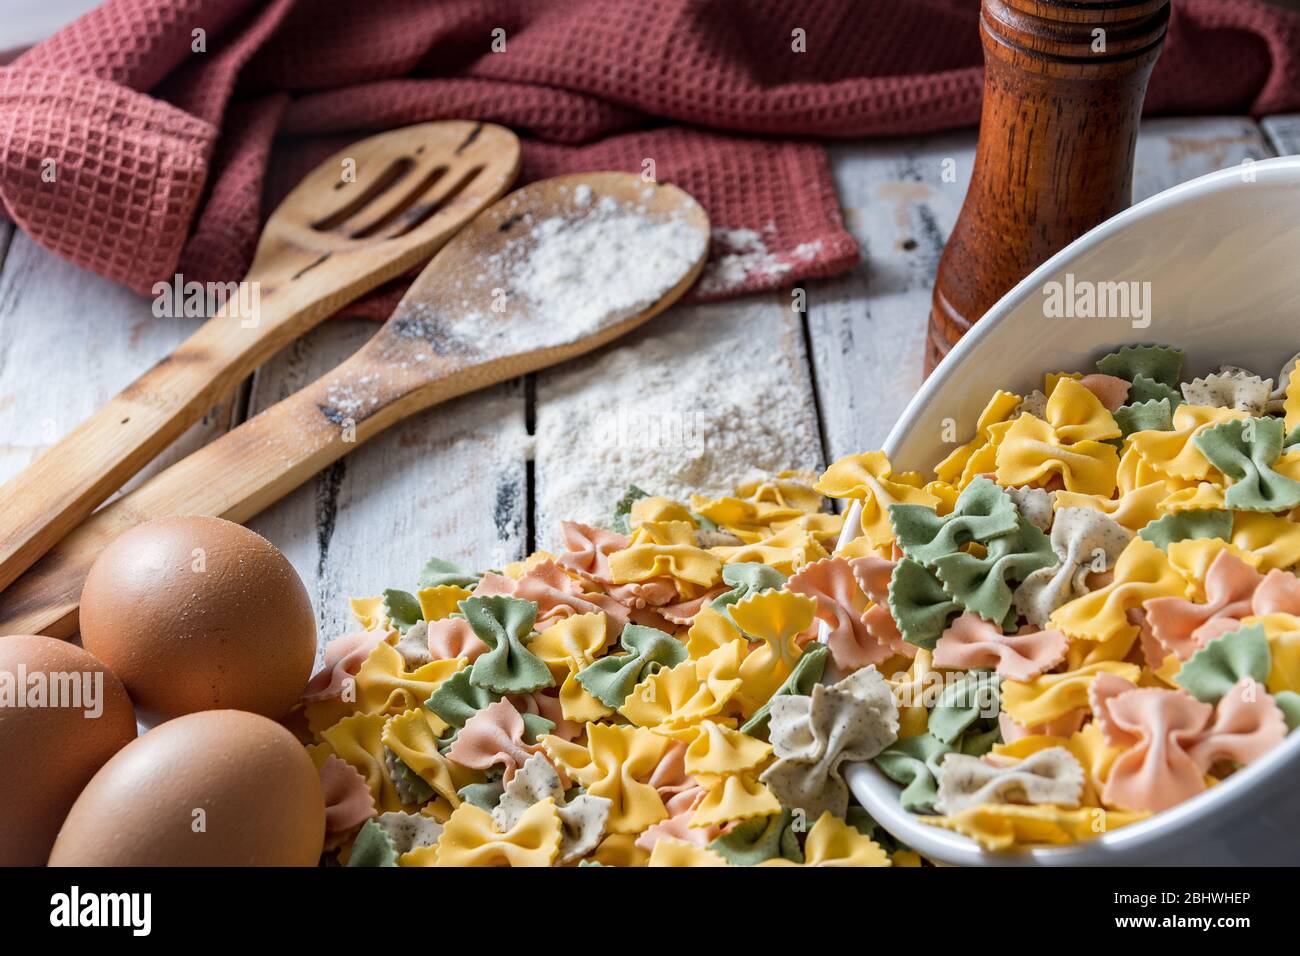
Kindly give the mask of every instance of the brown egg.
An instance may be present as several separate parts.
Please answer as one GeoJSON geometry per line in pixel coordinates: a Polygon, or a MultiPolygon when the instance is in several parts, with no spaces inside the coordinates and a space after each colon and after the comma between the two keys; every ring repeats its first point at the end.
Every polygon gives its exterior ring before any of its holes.
{"type": "Polygon", "coordinates": [[[50,866],[306,866],[318,863],[325,834],[325,805],[318,774],[308,754],[288,730],[265,717],[239,711],[217,710],[186,715],[159,725],[118,752],[91,780],[67,816],[49,859],[50,866]]]}
{"type": "Polygon", "coordinates": [[[43,865],[63,820],[86,784],[105,762],[136,736],[136,722],[130,699],[118,678],[87,651],[61,640],[40,636],[0,636],[0,866],[43,865]]]}
{"type": "Polygon", "coordinates": [[[142,715],[154,720],[210,709],[239,709],[278,719],[295,703],[310,676],[316,649],[315,619],[305,587],[288,560],[263,537],[237,524],[213,517],[186,516],[155,520],[123,533],[97,558],[88,575],[81,598],[80,622],[83,644],[118,674],[142,715]]]}

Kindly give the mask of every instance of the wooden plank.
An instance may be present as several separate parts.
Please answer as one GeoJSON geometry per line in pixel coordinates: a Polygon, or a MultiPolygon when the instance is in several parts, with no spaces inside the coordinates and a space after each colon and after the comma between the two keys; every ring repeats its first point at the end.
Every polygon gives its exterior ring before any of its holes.
{"type": "MultiPolygon", "coordinates": [[[[281,548],[303,577],[316,607],[322,644],[354,628],[346,598],[378,594],[386,587],[413,588],[426,559],[437,555],[476,568],[499,567],[524,555],[526,530],[526,438],[523,385],[516,380],[426,411],[383,433],[250,522],[250,526],[281,548]]],[[[326,322],[256,372],[248,413],[255,414],[320,376],[359,348],[379,326],[372,322],[339,320],[326,322]]]]}
{"type": "Polygon", "coordinates": [[[679,305],[651,321],[647,327],[591,357],[537,374],[535,458],[537,546],[555,548],[562,519],[608,524],[616,501],[629,484],[680,499],[692,491],[726,493],[746,473],[767,473],[790,468],[817,469],[822,465],[821,446],[801,322],[789,293],[772,293],[718,303],[679,305]]]}
{"type": "MultiPolygon", "coordinates": [[[[831,164],[849,228],[863,248],[864,260],[848,276],[808,284],[808,327],[828,457],[833,458],[879,446],[921,381],[923,346],[933,280],[940,254],[965,198],[977,135],[972,131],[904,140],[835,146],[831,150],[831,164]]],[[[1249,118],[1215,117],[1199,119],[1171,118],[1148,120],[1142,126],[1136,151],[1134,197],[1136,202],[1182,181],[1270,153],[1259,127],[1249,118]]]]}
{"type": "Polygon", "coordinates": [[[1259,125],[1248,117],[1223,117],[1193,118],[1172,117],[1147,120],[1142,124],[1136,151],[1134,179],[1134,200],[1139,201],[1173,186],[1208,173],[1239,164],[1244,160],[1260,160],[1272,154],[1259,125]]]}
{"type": "Polygon", "coordinates": [[[851,273],[837,279],[808,282],[808,326],[828,457],[833,460],[856,451],[878,447],[922,379],[923,352],[933,279],[945,241],[956,220],[969,183],[975,147],[974,130],[935,136],[832,146],[831,165],[848,228],[860,244],[863,258],[851,273]]]}
{"type": "MultiPolygon", "coordinates": [[[[0,274],[0,413],[5,424],[0,433],[0,482],[21,470],[40,453],[179,344],[200,322],[195,319],[154,317],[151,300],[61,260],[16,231],[0,274]]],[[[131,487],[212,439],[230,425],[233,401],[227,401],[204,417],[125,487],[131,487]]]]}
{"type": "Polygon", "coordinates": [[[1278,155],[1293,155],[1300,154],[1300,114],[1270,116],[1261,120],[1260,125],[1274,152],[1278,155]]]}

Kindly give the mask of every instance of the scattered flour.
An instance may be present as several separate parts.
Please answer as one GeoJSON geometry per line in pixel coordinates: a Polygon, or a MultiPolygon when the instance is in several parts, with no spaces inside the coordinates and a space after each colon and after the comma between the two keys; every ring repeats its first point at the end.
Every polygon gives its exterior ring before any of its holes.
{"type": "Polygon", "coordinates": [[[538,542],[540,547],[557,547],[560,520],[572,519],[603,526],[610,525],[614,505],[632,483],[649,492],[688,501],[692,492],[708,495],[730,493],[737,483],[786,469],[815,469],[821,465],[820,441],[805,402],[810,391],[802,365],[798,324],[787,311],[761,298],[741,309],[738,304],[685,306],[655,320],[652,327],[596,357],[540,379],[535,451],[538,461],[538,542]],[[737,345],[759,337],[778,344],[754,351],[737,345]]]}
{"type": "MultiPolygon", "coordinates": [[[[719,295],[739,288],[752,278],[766,280],[777,279],[790,273],[796,265],[809,261],[817,255],[822,245],[820,241],[801,244],[788,253],[780,254],[770,251],[762,234],[752,229],[735,229],[715,228],[712,232],[712,246],[710,260],[700,280],[698,290],[705,295],[719,295]]],[[[776,232],[775,224],[769,223],[762,232],[770,235],[776,232]]]]}

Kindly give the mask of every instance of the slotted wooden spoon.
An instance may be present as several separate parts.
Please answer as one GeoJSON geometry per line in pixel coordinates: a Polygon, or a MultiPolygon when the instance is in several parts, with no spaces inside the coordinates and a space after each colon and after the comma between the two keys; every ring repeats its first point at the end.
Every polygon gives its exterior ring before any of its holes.
{"type": "MultiPolygon", "coordinates": [[[[242,523],[387,426],[441,401],[586,353],[646,321],[678,299],[696,279],[706,260],[710,224],[703,209],[688,195],[671,185],[653,185],[627,173],[596,173],[535,182],[498,202],[452,239],[419,276],[386,323],[363,348],[328,375],[259,414],[96,513],[0,596],[0,632],[69,636],[77,630],[79,595],[92,562],[116,535],[147,520],[170,515],[213,515],[242,523]],[[684,245],[663,292],[656,298],[616,312],[604,312],[581,330],[537,316],[528,298],[513,289],[510,267],[535,246],[531,226],[557,216],[572,220],[604,208],[610,200],[651,220],[684,222],[691,242],[684,245]]],[[[603,299],[595,282],[572,297],[575,309],[603,299]]],[[[650,257],[665,250],[645,247],[637,253],[650,257]]]]}
{"type": "Polygon", "coordinates": [[[266,359],[343,306],[430,257],[467,222],[510,189],[519,171],[520,153],[517,137],[503,127],[466,121],[446,121],[406,127],[354,143],[318,166],[286,197],[267,222],[245,282],[258,284],[260,309],[243,315],[234,297],[187,340],[0,489],[0,589],[7,586],[266,359]]]}

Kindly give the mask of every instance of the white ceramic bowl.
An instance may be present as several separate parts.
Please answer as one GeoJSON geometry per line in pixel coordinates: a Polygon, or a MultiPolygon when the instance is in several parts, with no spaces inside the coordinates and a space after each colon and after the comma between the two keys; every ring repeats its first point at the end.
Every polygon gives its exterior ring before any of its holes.
{"type": "MultiPolygon", "coordinates": [[[[952,351],[910,402],[887,439],[884,448],[897,468],[927,470],[953,447],[943,442],[945,419],[955,420],[960,441],[969,436],[988,396],[999,386],[1022,393],[1040,386],[1045,371],[1089,369],[1095,359],[1124,344],[1155,343],[1175,345],[1187,352],[1186,379],[1232,363],[1275,378],[1281,364],[1300,349],[1300,157],[1283,157],[1213,173],[1158,194],[1103,223],[1065,248],[1005,295],[952,351]],[[1044,318],[1044,288],[1048,282],[1064,282],[1068,272],[1077,280],[1149,282],[1153,307],[1149,328],[1135,328],[1128,319],[1044,318]]],[[[897,804],[898,786],[867,762],[846,768],[848,785],[884,828],[928,857],[947,863],[973,865],[1195,865],[1300,864],[1300,730],[1267,755],[1196,798],[1142,822],[1073,846],[1035,849],[1010,854],[985,852],[965,836],[919,824],[897,804]]],[[[859,533],[857,504],[848,512],[842,545],[859,533]]]]}

